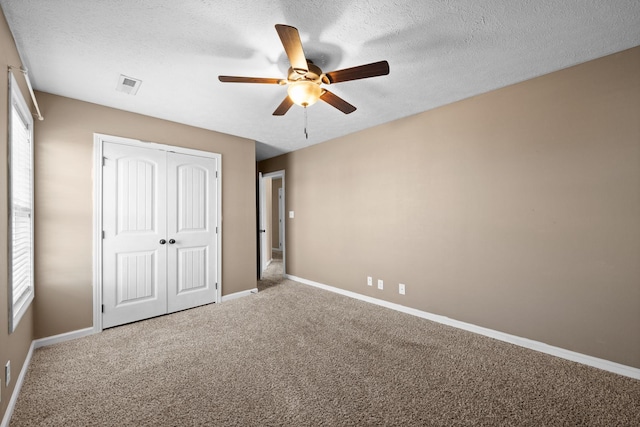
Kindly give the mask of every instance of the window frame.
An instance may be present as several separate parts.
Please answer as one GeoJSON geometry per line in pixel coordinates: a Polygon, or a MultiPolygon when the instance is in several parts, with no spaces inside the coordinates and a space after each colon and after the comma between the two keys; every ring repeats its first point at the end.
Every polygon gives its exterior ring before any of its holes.
{"type": "Polygon", "coordinates": [[[8,273],[9,284],[8,288],[9,324],[9,333],[14,333],[21,319],[32,303],[35,294],[34,285],[35,280],[34,275],[34,173],[33,125],[34,121],[13,73],[9,72],[8,121],[7,145],[8,183],[9,222],[8,227],[8,248],[9,252],[8,261],[8,273]],[[13,266],[15,247],[13,239],[14,235],[14,204],[13,183],[15,179],[14,173],[16,170],[12,160],[13,154],[16,149],[14,138],[14,109],[22,122],[21,125],[26,128],[28,135],[29,153],[28,164],[30,169],[29,174],[28,194],[26,198],[30,201],[29,221],[30,243],[28,250],[30,264],[26,270],[29,275],[29,283],[27,292],[14,303],[13,299],[14,293],[14,270],[13,266]]]}

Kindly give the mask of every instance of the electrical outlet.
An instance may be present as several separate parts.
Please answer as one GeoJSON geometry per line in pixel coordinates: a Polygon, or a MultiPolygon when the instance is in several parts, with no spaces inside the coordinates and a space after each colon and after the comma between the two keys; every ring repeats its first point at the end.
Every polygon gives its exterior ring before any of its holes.
{"type": "Polygon", "coordinates": [[[399,294],[404,295],[405,295],[405,285],[401,283],[399,285],[399,294]]]}
{"type": "Polygon", "coordinates": [[[378,281],[378,285],[377,286],[379,290],[382,290],[383,288],[383,280],[379,279],[378,281]]]}
{"type": "Polygon", "coordinates": [[[10,384],[11,376],[11,371],[10,362],[9,360],[5,366],[5,386],[7,386],[10,384]]]}
{"type": "Polygon", "coordinates": [[[372,286],[373,285],[373,281],[372,277],[368,276],[367,279],[367,284],[368,286],[372,286]]]}

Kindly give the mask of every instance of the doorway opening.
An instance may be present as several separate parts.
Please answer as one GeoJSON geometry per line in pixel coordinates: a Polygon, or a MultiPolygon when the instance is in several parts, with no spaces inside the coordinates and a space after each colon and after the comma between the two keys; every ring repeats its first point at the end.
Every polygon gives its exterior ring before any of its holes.
{"type": "Polygon", "coordinates": [[[263,174],[259,174],[259,189],[260,198],[259,211],[259,228],[258,232],[260,241],[259,245],[260,251],[258,271],[259,269],[260,289],[272,283],[281,281],[286,271],[286,244],[285,209],[285,172],[284,170],[263,174]]]}

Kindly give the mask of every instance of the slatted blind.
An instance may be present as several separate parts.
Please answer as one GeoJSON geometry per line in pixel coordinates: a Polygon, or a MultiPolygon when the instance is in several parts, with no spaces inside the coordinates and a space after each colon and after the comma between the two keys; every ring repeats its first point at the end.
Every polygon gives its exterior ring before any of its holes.
{"type": "Polygon", "coordinates": [[[33,164],[32,129],[33,121],[20,94],[17,85],[12,85],[12,95],[10,125],[10,216],[10,253],[12,308],[12,317],[11,321],[12,330],[32,299],[34,282],[33,277],[33,178],[32,170],[33,164]]]}

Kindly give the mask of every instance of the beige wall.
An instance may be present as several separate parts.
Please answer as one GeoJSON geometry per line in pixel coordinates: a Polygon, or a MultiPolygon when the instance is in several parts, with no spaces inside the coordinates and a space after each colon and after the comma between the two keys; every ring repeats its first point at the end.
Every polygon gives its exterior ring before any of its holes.
{"type": "MultiPolygon", "coordinates": [[[[23,365],[33,338],[33,304],[23,316],[15,331],[11,334],[8,333],[8,250],[7,246],[8,238],[8,170],[7,166],[8,140],[7,130],[8,122],[8,76],[6,72],[8,66],[20,67],[21,64],[15,44],[3,14],[0,10],[0,65],[4,71],[4,78],[0,86],[0,243],[0,298],[0,395],[1,399],[0,408],[0,420],[2,420],[19,373],[23,365]],[[7,361],[11,361],[12,379],[8,387],[5,386],[4,375],[4,367],[7,361]]],[[[24,79],[21,73],[15,72],[16,80],[28,105],[32,108],[30,96],[24,79]]]]}
{"type": "Polygon", "coordinates": [[[640,366],[640,84],[640,47],[610,56],[259,163],[262,173],[286,169],[286,211],[295,210],[295,219],[286,219],[287,273],[326,284],[638,368],[640,366]],[[385,280],[385,290],[365,286],[367,276],[385,280]],[[406,296],[398,295],[398,282],[406,284],[406,296]]]}
{"type": "Polygon", "coordinates": [[[157,119],[45,93],[36,92],[45,120],[36,125],[35,144],[36,265],[35,338],[45,337],[92,326],[92,250],[93,188],[92,178],[93,132],[220,153],[222,157],[222,295],[255,288],[256,245],[255,238],[255,145],[253,141],[157,119]]]}

